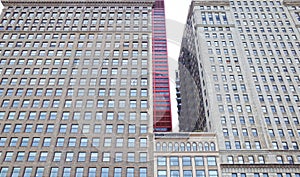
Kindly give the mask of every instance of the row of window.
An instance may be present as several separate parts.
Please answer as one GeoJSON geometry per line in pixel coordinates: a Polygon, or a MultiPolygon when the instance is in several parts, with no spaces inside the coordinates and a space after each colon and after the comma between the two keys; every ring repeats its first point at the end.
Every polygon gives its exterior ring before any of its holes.
{"type": "MultiPolygon", "coordinates": [[[[97,89],[91,88],[87,89],[81,88],[76,89],[68,89],[66,94],[64,95],[69,96],[79,96],[77,97],[84,96],[123,96],[138,97],[136,96],[144,97],[148,96],[148,90],[146,89],[130,89],[129,92],[125,89],[122,88],[118,90],[118,89],[113,88],[107,89],[103,88],[97,89]]],[[[63,95],[63,91],[60,87],[55,89],[49,88],[45,90],[41,88],[36,88],[35,90],[31,88],[27,89],[19,88],[16,91],[12,88],[8,88],[5,90],[1,88],[0,89],[0,96],[23,96],[21,95],[30,96],[61,96],[63,95]]]]}
{"type": "Polygon", "coordinates": [[[139,85],[139,81],[141,86],[147,86],[148,82],[147,83],[147,78],[133,78],[129,79],[125,78],[109,78],[111,79],[105,78],[99,78],[101,79],[93,78],[88,79],[86,78],[79,78],[81,79],[72,78],[68,79],[64,78],[9,78],[2,78],[0,84],[0,86],[11,85],[18,85],[22,86],[27,85],[34,86],[38,85],[43,86],[47,85],[48,86],[55,86],[53,85],[61,86],[66,85],[73,86],[77,85],[84,86],[88,85],[91,86],[98,86],[96,85],[104,86],[108,85],[113,86],[119,85],[124,86],[129,86],[127,85],[135,86],[139,85]]]}
{"type": "Polygon", "coordinates": [[[35,41],[31,42],[27,41],[0,41],[0,47],[12,48],[17,47],[29,48],[34,47],[39,47],[42,51],[43,47],[49,49],[58,47],[61,48],[67,47],[68,48],[73,49],[73,47],[80,48],[84,48],[86,49],[95,47],[99,49],[100,48],[104,47],[105,49],[112,48],[118,48],[123,46],[125,48],[134,48],[132,49],[142,48],[146,49],[148,46],[148,42],[146,41],[139,42],[138,40],[132,41],[107,41],[103,44],[102,41],[90,41],[84,42],[80,40],[76,42],[71,41],[67,42],[63,41],[46,41],[48,42],[35,41]]]}
{"type": "MultiPolygon", "coordinates": [[[[262,18],[263,19],[273,19],[275,17],[277,19],[287,19],[287,15],[284,13],[275,13],[274,15],[271,13],[264,13],[266,12],[258,13],[253,13],[255,14],[249,13],[251,11],[247,11],[249,12],[246,14],[242,12],[243,13],[237,14],[239,13],[234,13],[234,17],[237,19],[254,19],[252,18],[258,19],[262,18]]],[[[271,9],[275,12],[277,12],[277,8],[275,7],[271,9]]],[[[266,7],[267,12],[269,8],[270,7],[266,7]]]]}
{"type": "Polygon", "coordinates": [[[39,10],[44,11],[48,11],[65,12],[66,10],[69,11],[83,11],[88,14],[91,13],[95,13],[99,14],[99,12],[107,10],[109,11],[112,10],[148,10],[153,9],[149,6],[150,7],[142,6],[98,6],[77,6],[65,4],[62,6],[55,6],[55,4],[51,6],[44,6],[46,5],[40,6],[9,6],[8,8],[9,10],[13,10],[13,12],[18,13],[18,11],[27,11],[32,10],[37,11],[39,10]]]}
{"type": "MultiPolygon", "coordinates": [[[[157,177],[166,177],[170,175],[170,177],[179,177],[180,175],[180,171],[178,170],[172,170],[168,172],[167,170],[158,170],[157,173],[157,177]]],[[[193,170],[183,170],[182,173],[183,177],[193,177],[193,170]]],[[[196,173],[196,177],[203,177],[207,176],[205,170],[196,170],[195,173],[196,173]]],[[[218,171],[216,170],[208,170],[208,177],[218,177],[218,171]]]]}
{"type": "Polygon", "coordinates": [[[179,143],[175,142],[176,143],[168,142],[170,143],[164,142],[157,142],[156,145],[156,151],[216,151],[216,147],[214,142],[203,142],[205,143],[198,142],[194,142],[190,143],[190,142],[185,143],[183,142],[179,143]]]}
{"type": "Polygon", "coordinates": [[[14,111],[9,111],[6,115],[6,111],[0,111],[0,120],[6,119],[9,120],[15,120],[13,119],[22,120],[54,120],[58,119],[65,120],[76,120],[74,121],[83,120],[87,121],[92,120],[97,120],[95,121],[104,120],[111,120],[109,121],[116,120],[120,121],[124,120],[129,121],[144,120],[148,120],[148,113],[146,112],[130,112],[128,113],[120,111],[121,112],[116,112],[108,111],[103,113],[102,111],[91,112],[91,111],[82,112],[78,111],[73,112],[65,111],[61,113],[54,111],[49,112],[43,111],[38,112],[34,111],[27,112],[25,111],[16,112],[14,111]]]}
{"type": "MultiPolygon", "coordinates": [[[[56,50],[58,51],[52,50],[21,50],[23,51],[17,50],[4,50],[2,56],[7,57],[13,56],[14,57],[20,57],[18,56],[26,57],[28,56],[32,57],[36,56],[45,57],[69,57],[73,56],[78,57],[102,57],[100,56],[108,57],[110,56],[117,57],[121,56],[121,52],[118,50],[114,50],[112,53],[110,50],[106,50],[102,52],[99,50],[91,51],[93,50],[84,50],[86,51],[81,50],[77,50],[74,52],[71,50],[56,50]]],[[[143,49],[140,53],[138,50],[133,50],[131,51],[127,50],[123,50],[122,53],[122,57],[140,57],[138,56],[147,57],[148,55],[148,51],[144,50],[143,49]]]]}
{"type": "Polygon", "coordinates": [[[204,164],[208,165],[209,166],[216,166],[217,164],[216,157],[214,156],[206,156],[208,157],[198,156],[192,157],[188,156],[184,156],[179,158],[178,156],[172,156],[168,157],[164,156],[158,156],[157,159],[157,165],[160,166],[167,166],[167,164],[168,162],[170,166],[179,166],[179,163],[181,167],[181,165],[184,166],[193,166],[191,165],[198,166],[204,166],[204,164]],[[180,164],[179,159],[181,159],[181,164],[180,164]],[[194,161],[194,162],[191,161],[195,160],[194,161]]]}
{"type": "MultiPolygon", "coordinates": [[[[298,70],[299,70],[298,72],[300,71],[299,66],[296,70],[296,68],[292,66],[287,67],[285,66],[280,67],[276,66],[275,66],[271,68],[270,66],[266,66],[266,67],[265,71],[264,68],[261,66],[256,67],[252,66],[251,65],[250,70],[253,73],[257,72],[258,73],[264,74],[262,73],[268,73],[273,74],[273,72],[278,74],[282,73],[286,73],[297,74],[297,70],[298,70]]],[[[296,76],[293,77],[296,78],[296,76]]],[[[299,82],[299,79],[298,80],[299,82]]]]}
{"type": "MultiPolygon", "coordinates": [[[[239,132],[237,128],[233,128],[229,131],[231,132],[233,136],[239,136],[239,132]]],[[[251,128],[252,136],[256,137],[258,136],[258,132],[256,128],[251,128]]],[[[243,136],[247,136],[249,135],[248,133],[248,129],[246,128],[242,128],[242,134],[243,136]]],[[[227,128],[223,128],[223,134],[225,137],[229,136],[229,132],[227,128]]]]}
{"type": "Polygon", "coordinates": [[[254,164],[254,163],[265,164],[265,157],[261,155],[255,156],[250,155],[250,156],[247,157],[247,162],[244,162],[244,156],[238,156],[237,159],[232,156],[227,156],[227,162],[230,164],[235,164],[233,163],[241,164],[245,163],[254,164]]]}
{"type": "Polygon", "coordinates": [[[140,72],[139,73],[137,68],[130,68],[126,67],[128,68],[120,68],[122,69],[114,68],[102,68],[100,73],[100,69],[96,68],[88,69],[90,68],[81,68],[83,69],[74,68],[70,69],[66,68],[18,68],[8,68],[4,69],[0,68],[0,74],[5,75],[23,75],[21,76],[28,75],[45,75],[49,76],[54,75],[61,75],[59,76],[66,75],[81,75],[79,76],[86,75],[90,75],[97,76],[102,75],[100,76],[107,75],[119,75],[117,74],[124,76],[129,75],[133,76],[140,75],[144,75],[144,77],[148,73],[146,68],[142,68],[140,72]],[[68,72],[71,70],[71,73],[68,72]]]}
{"type": "Polygon", "coordinates": [[[45,162],[49,161],[58,162],[109,162],[113,160],[115,162],[124,162],[122,161],[131,162],[147,162],[147,153],[145,152],[138,152],[140,153],[130,152],[126,153],[120,152],[116,152],[113,157],[111,157],[112,153],[108,152],[98,153],[100,152],[80,152],[76,153],[72,152],[68,152],[56,151],[52,154],[46,151],[36,152],[38,151],[28,151],[30,152],[21,151],[15,152],[11,151],[7,151],[4,155],[3,160],[3,162],[36,162],[34,161],[45,162]],[[139,156],[135,157],[137,153],[138,155],[139,156]],[[125,156],[125,153],[127,157],[123,157],[125,156]],[[102,157],[99,156],[102,155],[102,157]]]}
{"type": "MultiPolygon", "coordinates": [[[[106,66],[110,65],[113,66],[124,66],[129,67],[128,65],[136,66],[140,64],[143,66],[147,66],[147,59],[145,59],[137,60],[136,58],[128,59],[122,59],[120,62],[119,59],[107,59],[107,58],[102,60],[98,59],[75,59],[70,63],[70,59],[49,59],[51,58],[41,59],[39,58],[35,60],[30,58],[29,58],[25,61],[26,60],[21,58],[17,60],[15,59],[0,59],[0,65],[6,66],[13,65],[21,65],[23,66],[24,64],[30,66],[41,66],[39,65],[47,66],[51,65],[58,66],[66,66],[70,65],[75,66],[77,67],[72,69],[71,73],[75,75],[78,74],[79,67],[82,66],[92,65],[93,66],[101,66],[99,65],[106,66]]],[[[91,70],[95,69],[97,68],[91,68],[93,69],[91,70]]]]}
{"type": "Polygon", "coordinates": [[[224,81],[225,82],[229,81],[234,82],[238,80],[238,81],[243,82],[244,80],[243,75],[228,75],[222,74],[221,76],[215,75],[213,75],[213,79],[214,81],[218,81],[220,76],[220,80],[224,81]]]}
{"type": "MultiPolygon", "coordinates": [[[[257,1],[252,0],[248,1],[236,1],[236,4],[237,5],[239,6],[242,5],[242,2],[244,6],[247,6],[248,4],[253,6],[254,5],[263,6],[278,5],[279,5],[280,7],[281,3],[280,1],[257,1]]],[[[235,4],[235,2],[234,1],[230,1],[230,4],[233,5],[235,4]]]]}
{"type": "Polygon", "coordinates": [[[82,42],[88,40],[89,38],[90,42],[95,41],[96,44],[101,43],[102,39],[109,41],[113,40],[111,39],[117,40],[121,40],[121,39],[129,41],[130,40],[139,40],[137,39],[147,40],[148,38],[148,34],[125,33],[86,33],[77,34],[73,33],[68,34],[60,33],[26,33],[28,34],[20,33],[3,33],[1,36],[1,40],[10,39],[16,40],[19,39],[25,40],[23,39],[34,39],[41,40],[45,39],[50,40],[50,39],[55,40],[60,39],[64,40],[68,39],[72,40],[81,41],[82,39],[82,42]]]}
{"type": "Polygon", "coordinates": [[[205,33],[207,31],[231,31],[230,28],[231,27],[206,27],[205,25],[204,29],[205,33]]]}
{"type": "Polygon", "coordinates": [[[284,8],[281,6],[277,6],[277,7],[275,6],[271,8],[270,6],[266,6],[256,7],[255,6],[249,7],[248,6],[244,7],[238,6],[240,7],[232,7],[233,12],[238,12],[236,11],[243,12],[252,12],[250,11],[257,12],[272,12],[270,11],[277,12],[284,12],[284,8]]]}
{"type": "Polygon", "coordinates": [[[279,57],[283,55],[283,56],[287,57],[292,56],[298,56],[297,52],[295,51],[297,50],[281,50],[283,51],[279,50],[267,50],[269,51],[263,50],[259,50],[259,52],[256,50],[249,50],[247,49],[245,50],[246,56],[259,56],[257,55],[266,56],[279,56],[279,57]]]}
{"type": "MultiPolygon", "coordinates": [[[[268,42],[250,42],[250,44],[246,43],[248,42],[243,42],[243,47],[246,48],[257,48],[255,47],[262,48],[264,46],[268,47],[266,48],[271,48],[272,45],[275,48],[279,48],[277,47],[284,48],[297,48],[295,47],[299,48],[300,47],[300,43],[298,42],[292,43],[294,42],[270,42],[272,43],[268,42]]],[[[274,31],[277,32],[279,31],[274,31]]]]}
{"type": "MultiPolygon", "coordinates": [[[[276,125],[281,125],[282,121],[283,122],[287,125],[290,125],[291,123],[289,118],[287,117],[278,118],[280,117],[275,117],[269,118],[271,117],[265,117],[265,121],[267,125],[271,125],[273,121],[276,125]]],[[[293,121],[295,125],[299,125],[299,121],[297,117],[292,117],[293,121]]]]}
{"type": "MultiPolygon", "coordinates": [[[[242,164],[247,163],[252,164],[256,163],[255,161],[255,157],[253,156],[247,156],[249,157],[241,156],[236,156],[238,157],[234,159],[233,156],[228,156],[227,158],[227,162],[231,164],[237,163],[238,164],[242,164]]],[[[284,161],[282,156],[277,156],[276,158],[278,163],[282,164],[286,162],[286,164],[294,164],[294,157],[292,156],[286,156],[286,161],[284,161]]],[[[264,157],[262,156],[258,156],[257,158],[258,162],[262,164],[263,162],[264,164],[264,157]]],[[[300,161],[300,156],[297,156],[298,160],[299,163],[300,161]]]]}
{"type": "Polygon", "coordinates": [[[226,13],[224,12],[218,13],[220,12],[202,12],[201,15],[202,20],[202,24],[206,25],[207,24],[213,25],[214,24],[220,25],[221,24],[228,24],[228,21],[226,13]]]}
{"type": "MultiPolygon", "coordinates": [[[[240,141],[235,141],[233,142],[229,141],[225,141],[225,148],[228,149],[226,150],[233,149],[232,146],[233,143],[235,148],[236,149],[242,149],[242,145],[240,141]]],[[[258,149],[256,150],[262,149],[260,141],[254,141],[254,146],[255,148],[254,149],[258,149]]],[[[246,149],[253,149],[250,141],[245,141],[245,145],[244,145],[246,149]]]]}
{"type": "MultiPolygon", "coordinates": [[[[270,35],[268,35],[264,34],[260,36],[259,34],[255,34],[253,37],[252,34],[247,34],[247,36],[246,36],[243,34],[240,35],[242,40],[248,39],[252,41],[253,41],[253,39],[260,41],[263,39],[265,43],[265,41],[275,40],[276,38],[281,41],[281,40],[285,39],[286,40],[290,40],[292,38],[295,42],[297,39],[296,35],[292,35],[291,37],[288,35],[284,35],[284,38],[283,37],[283,36],[279,34],[275,37],[272,32],[272,34],[270,35]],[[269,39],[268,37],[269,36],[269,39]]],[[[266,45],[267,48],[270,48],[271,46],[269,42],[267,42],[266,45]]],[[[263,50],[261,50],[261,55],[266,55],[266,52],[263,50]]],[[[258,55],[257,51],[255,49],[256,53],[253,52],[253,55],[258,55]]],[[[250,32],[250,28],[247,27],[246,30],[248,32],[250,32]]],[[[294,55],[296,53],[295,51],[291,51],[292,54],[294,55]]],[[[268,55],[273,56],[274,54],[270,52],[268,55]]],[[[286,42],[285,45],[288,46],[289,44],[289,42],[286,42]]],[[[287,51],[283,53],[285,53],[285,55],[288,55],[288,51],[287,51]]],[[[280,52],[277,53],[281,55],[280,50],[276,50],[280,52]]],[[[298,43],[296,42],[295,45],[296,47],[298,43]]],[[[242,30],[240,27],[240,32],[242,32],[242,30]]],[[[282,27],[283,31],[285,31],[284,28],[283,29],[282,27]]],[[[271,51],[270,49],[269,51],[271,51]]],[[[278,44],[277,45],[278,47],[278,44]]],[[[249,54],[249,51],[248,52],[249,54]]]]}
{"type": "MultiPolygon", "coordinates": [[[[252,149],[252,146],[250,141],[245,141],[243,147],[242,144],[240,141],[234,141],[235,150],[236,149],[252,149]]],[[[286,150],[292,148],[289,148],[288,143],[289,142],[284,142],[280,143],[282,144],[282,149],[286,150]]],[[[295,141],[294,141],[291,143],[294,150],[298,150],[299,148],[298,143],[295,141]]],[[[232,149],[230,141],[225,141],[226,150],[227,149],[232,149]]],[[[255,148],[257,149],[261,149],[261,147],[260,142],[256,141],[255,142],[255,148]]],[[[279,147],[277,142],[272,142],[273,149],[279,149],[279,147]]],[[[227,132],[223,133],[226,134],[226,133],[227,132]]]]}
{"type": "Polygon", "coordinates": [[[232,116],[227,117],[223,116],[220,117],[221,122],[223,125],[227,123],[228,122],[229,122],[233,125],[237,124],[236,118],[237,119],[240,121],[238,123],[242,124],[240,125],[245,125],[246,123],[246,121],[250,123],[251,125],[255,125],[255,120],[253,116],[246,116],[246,119],[245,116],[239,116],[238,118],[234,116],[230,115],[232,116]]]}
{"type": "MultiPolygon", "coordinates": [[[[276,173],[276,175],[275,173],[276,177],[300,177],[300,173],[295,173],[293,176],[292,173],[276,173]]],[[[266,173],[254,173],[253,176],[256,177],[266,177],[273,176],[272,174],[266,173]]],[[[251,175],[249,173],[245,173],[237,174],[239,173],[234,173],[233,172],[232,177],[246,177],[251,175]]]]}
{"type": "MultiPolygon", "coordinates": [[[[9,139],[8,145],[11,147],[48,147],[52,145],[50,144],[53,144],[57,147],[100,147],[100,138],[92,138],[90,139],[86,138],[82,138],[70,137],[72,138],[59,137],[55,139],[50,137],[41,138],[39,137],[35,137],[31,138],[27,137],[20,138],[16,137],[13,137],[9,139]]],[[[123,138],[111,138],[105,137],[102,144],[103,146],[101,147],[115,147],[119,148],[123,147],[132,148],[136,147],[145,148],[147,147],[147,138],[139,138],[138,142],[139,146],[136,145],[136,138],[128,138],[127,140],[123,138]]],[[[3,146],[2,147],[6,145],[7,138],[5,137],[1,137],[0,140],[0,146],[3,146]]]]}
{"type": "Polygon", "coordinates": [[[226,94],[223,96],[220,94],[215,95],[217,96],[217,101],[225,103],[223,102],[226,101],[228,103],[232,102],[232,100],[234,100],[238,103],[242,101],[242,99],[245,103],[249,102],[249,98],[248,94],[233,94],[235,95],[226,94]],[[241,97],[244,99],[239,98],[241,97]],[[225,96],[225,100],[224,98],[225,96]]]}
{"type": "MultiPolygon", "coordinates": [[[[6,18],[16,19],[21,18],[27,18],[27,17],[43,19],[43,18],[50,19],[50,17],[54,17],[57,18],[55,19],[68,17],[69,18],[80,18],[82,17],[87,18],[91,18],[89,17],[95,18],[99,17],[104,18],[108,17],[111,18],[115,17],[115,16],[119,18],[124,16],[129,17],[138,17],[147,18],[148,16],[148,11],[142,10],[143,11],[138,10],[134,10],[134,11],[129,8],[124,11],[123,9],[112,9],[105,11],[105,9],[101,10],[100,14],[99,11],[92,10],[90,11],[84,10],[84,12],[79,11],[75,8],[68,7],[70,8],[66,9],[61,9],[65,7],[59,7],[57,8],[50,11],[52,12],[49,11],[50,9],[36,9],[36,12],[34,8],[29,9],[29,12],[26,12],[26,8],[19,11],[16,8],[13,12],[9,10],[2,15],[6,18]],[[58,8],[60,8],[59,12],[58,8]]],[[[103,8],[109,8],[104,6],[103,8]]],[[[38,7],[42,8],[42,6],[38,7]]]]}
{"type": "MultiPolygon", "coordinates": [[[[278,107],[277,107],[274,105],[268,106],[269,109],[267,109],[267,106],[263,106],[265,105],[261,106],[261,109],[263,113],[266,113],[271,112],[275,114],[279,113],[279,111],[277,111],[278,107]]],[[[296,111],[294,107],[295,106],[289,106],[287,107],[290,113],[295,114],[296,114],[297,109],[296,111]]],[[[285,106],[279,106],[279,108],[280,112],[284,114],[286,114],[287,113],[286,108],[285,106]]],[[[298,111],[300,111],[300,106],[298,106],[298,111]]]]}
{"type": "Polygon", "coordinates": [[[111,124],[106,124],[105,126],[100,124],[89,124],[86,122],[82,124],[60,124],[55,126],[54,128],[54,124],[46,124],[48,125],[40,124],[14,124],[16,125],[8,124],[4,124],[2,130],[3,133],[10,133],[11,131],[14,133],[51,133],[55,132],[62,133],[89,133],[100,134],[103,126],[105,128],[104,132],[107,134],[115,132],[118,134],[128,132],[126,133],[133,134],[138,133],[138,127],[139,129],[139,133],[144,134],[148,132],[148,128],[146,124],[128,124],[130,125],[119,124],[115,125],[111,124]]]}
{"type": "MultiPolygon", "coordinates": [[[[279,77],[278,75],[276,80],[275,78],[272,74],[270,77],[269,75],[269,81],[273,82],[277,82],[276,81],[280,83],[283,83],[284,82],[284,78],[280,75],[279,77]]],[[[290,76],[285,76],[285,80],[289,83],[290,83],[294,82],[292,81],[292,77],[290,76]]],[[[262,82],[267,82],[267,79],[265,75],[261,75],[260,78],[262,82]]],[[[257,76],[255,75],[253,75],[252,78],[255,82],[258,82],[259,80],[257,76]]],[[[294,76],[294,79],[296,83],[299,82],[300,82],[299,76],[294,76]]],[[[295,92],[295,86],[291,85],[290,84],[290,88],[292,92],[295,92]]]]}
{"type": "Polygon", "coordinates": [[[239,113],[245,112],[250,113],[252,113],[252,110],[251,105],[244,105],[246,106],[238,105],[234,106],[232,105],[222,106],[224,105],[219,105],[218,108],[220,113],[224,113],[225,112],[225,108],[227,107],[227,111],[230,113],[238,112],[239,113]],[[245,110],[243,112],[243,108],[244,106],[245,110]]]}
{"type": "Polygon", "coordinates": [[[68,26],[63,26],[65,27],[59,26],[54,26],[56,27],[50,26],[46,27],[42,26],[23,26],[25,27],[15,26],[16,27],[11,26],[3,27],[5,26],[0,26],[0,32],[1,30],[14,31],[18,31],[20,30],[33,32],[31,31],[46,31],[44,30],[51,31],[62,31],[60,32],[70,31],[74,32],[75,31],[81,32],[82,31],[118,31],[120,32],[125,31],[129,32],[132,31],[136,32],[143,31],[147,32],[149,31],[148,27],[138,27],[130,25],[124,27],[120,26],[110,26],[106,28],[103,26],[98,26],[100,27],[94,26],[79,26],[81,27],[75,26],[70,27],[68,26]]]}
{"type": "MultiPolygon", "coordinates": [[[[300,63],[300,59],[298,58],[288,58],[290,57],[282,58],[269,58],[271,59],[265,58],[257,58],[253,59],[249,57],[247,60],[250,65],[254,65],[252,64],[255,63],[259,65],[261,65],[261,63],[267,64],[272,63],[274,65],[277,65],[279,63],[282,65],[286,63],[287,63],[294,66],[293,63],[299,64],[300,63]]],[[[222,56],[216,58],[212,57],[209,57],[209,59],[213,64],[216,60],[217,61],[220,63],[224,63],[225,60],[226,62],[227,63],[231,63],[229,62],[234,61],[236,63],[238,62],[238,58],[237,57],[233,57],[232,59],[229,57],[220,57],[222,56]]],[[[291,67],[293,66],[288,66],[291,67]]],[[[273,66],[275,67],[277,66],[273,66]]]]}
{"type": "Polygon", "coordinates": [[[133,17],[126,17],[126,19],[122,18],[126,16],[121,16],[117,18],[119,19],[112,19],[112,16],[109,20],[103,19],[88,19],[86,18],[82,20],[78,18],[79,19],[62,19],[34,19],[36,20],[28,19],[13,19],[7,20],[9,19],[3,19],[0,24],[4,27],[8,25],[13,26],[13,25],[20,26],[21,29],[26,24],[28,28],[31,25],[38,25],[40,30],[42,26],[43,27],[47,29],[48,29],[50,25],[52,28],[63,27],[73,26],[71,29],[77,25],[79,29],[81,25],[86,26],[87,26],[91,25],[97,28],[106,26],[108,27],[118,25],[116,28],[121,27],[125,24],[128,28],[133,25],[138,26],[142,24],[144,27],[142,28],[148,29],[148,21],[147,17],[143,17],[144,19],[135,16],[133,17]]]}
{"type": "MultiPolygon", "coordinates": [[[[232,90],[232,91],[236,92],[236,93],[240,91],[245,92],[246,92],[246,85],[244,84],[231,84],[231,88],[230,85],[226,84],[223,84],[223,91],[228,92],[232,90]]],[[[220,92],[221,88],[220,90],[220,86],[219,84],[215,84],[215,91],[220,92]]],[[[246,102],[248,102],[247,100],[246,102]]]]}
{"type": "MultiPolygon", "coordinates": [[[[260,92],[262,91],[261,87],[263,87],[266,92],[268,92],[272,91],[276,93],[280,91],[284,92],[284,93],[288,92],[287,87],[286,85],[274,85],[270,86],[272,85],[268,86],[270,85],[265,85],[259,86],[261,85],[255,85],[257,91],[260,92]],[[271,90],[270,88],[271,87],[271,90]]],[[[295,86],[294,85],[290,85],[289,88],[290,91],[292,92],[296,92],[295,86]]],[[[300,91],[300,84],[298,87],[300,91]]]]}
{"type": "Polygon", "coordinates": [[[101,177],[121,177],[122,175],[122,169],[125,173],[127,177],[147,177],[148,175],[147,168],[145,167],[141,167],[138,169],[133,168],[135,167],[129,167],[125,168],[117,167],[114,168],[110,167],[103,167],[99,168],[93,167],[86,168],[82,167],[51,167],[50,170],[49,174],[44,173],[45,169],[44,167],[35,167],[37,168],[29,167],[25,167],[24,169],[19,167],[13,167],[9,174],[9,168],[7,167],[2,167],[0,170],[0,176],[3,177],[8,177],[10,173],[11,175],[9,176],[19,176],[26,177],[30,176],[41,177],[48,176],[53,177],[57,177],[61,176],[68,177],[74,176],[79,177],[94,177],[99,176],[99,172],[101,177]]]}
{"type": "MultiPolygon", "coordinates": [[[[104,100],[85,100],[87,101],[79,100],[70,100],[66,99],[64,102],[64,108],[104,108],[102,107],[112,108],[118,107],[119,108],[148,108],[148,101],[146,100],[136,101],[138,100],[129,100],[129,104],[127,100],[119,100],[118,102],[115,100],[111,100],[111,99],[106,101],[104,100]]],[[[1,104],[1,108],[20,108],[18,107],[25,108],[56,108],[60,107],[60,100],[47,100],[49,99],[43,100],[35,99],[31,100],[27,99],[22,100],[16,99],[9,101],[11,100],[4,99],[1,104]]]]}
{"type": "Polygon", "coordinates": [[[231,55],[229,54],[235,55],[237,54],[236,49],[230,49],[232,50],[227,49],[223,49],[223,51],[220,50],[222,49],[214,49],[216,50],[209,48],[208,50],[208,54],[213,55],[231,55]]]}

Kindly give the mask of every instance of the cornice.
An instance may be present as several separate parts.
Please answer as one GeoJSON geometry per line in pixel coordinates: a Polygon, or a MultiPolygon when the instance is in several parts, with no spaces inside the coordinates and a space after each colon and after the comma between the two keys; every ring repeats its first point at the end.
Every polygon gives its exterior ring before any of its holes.
{"type": "Polygon", "coordinates": [[[58,5],[79,6],[77,5],[91,6],[107,4],[112,4],[116,5],[118,4],[122,5],[131,4],[142,4],[152,6],[154,5],[155,0],[1,0],[2,4],[5,6],[12,6],[16,5],[21,6],[19,5],[32,6],[32,5],[36,6],[43,5],[41,6],[50,5],[56,6],[58,5]]]}
{"type": "Polygon", "coordinates": [[[230,5],[230,1],[228,0],[193,0],[193,1],[196,5],[211,6],[228,6],[230,5]]]}
{"type": "Polygon", "coordinates": [[[299,6],[300,5],[300,1],[298,0],[283,0],[283,4],[287,6],[299,6]]]}

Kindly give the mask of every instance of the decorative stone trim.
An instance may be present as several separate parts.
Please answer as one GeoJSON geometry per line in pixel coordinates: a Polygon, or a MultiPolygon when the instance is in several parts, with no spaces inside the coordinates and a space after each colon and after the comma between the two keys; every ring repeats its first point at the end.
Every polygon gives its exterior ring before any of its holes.
{"type": "Polygon", "coordinates": [[[287,6],[299,6],[300,5],[300,1],[298,0],[283,0],[283,4],[287,6]]]}
{"type": "Polygon", "coordinates": [[[41,0],[3,0],[1,1],[4,6],[9,6],[16,5],[20,6],[21,5],[33,5],[33,4],[37,6],[38,5],[53,5],[57,6],[62,5],[75,6],[82,5],[86,6],[88,5],[92,6],[112,4],[122,4],[126,3],[135,4],[141,4],[154,5],[155,0],[69,0],[41,0]]]}

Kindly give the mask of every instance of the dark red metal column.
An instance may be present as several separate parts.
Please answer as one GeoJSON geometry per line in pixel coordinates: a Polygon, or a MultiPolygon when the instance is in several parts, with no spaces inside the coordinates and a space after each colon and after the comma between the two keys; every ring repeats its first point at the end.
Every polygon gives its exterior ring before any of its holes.
{"type": "Polygon", "coordinates": [[[156,0],[153,12],[152,24],[153,26],[153,36],[152,49],[153,55],[152,57],[153,71],[152,75],[153,79],[153,104],[154,132],[167,132],[172,131],[172,123],[171,110],[170,93],[168,63],[167,43],[165,17],[164,0],[156,0]]]}

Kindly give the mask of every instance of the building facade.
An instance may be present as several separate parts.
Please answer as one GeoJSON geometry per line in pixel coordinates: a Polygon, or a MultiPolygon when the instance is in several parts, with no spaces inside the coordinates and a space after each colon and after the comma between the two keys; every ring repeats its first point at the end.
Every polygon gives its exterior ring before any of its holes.
{"type": "Polygon", "coordinates": [[[220,174],[220,163],[219,152],[217,148],[217,142],[216,135],[212,133],[193,133],[182,132],[180,133],[154,133],[154,143],[155,147],[154,152],[154,156],[155,172],[154,177],[178,177],[183,176],[189,177],[196,176],[194,177],[217,176],[220,174]]]}
{"type": "Polygon", "coordinates": [[[181,103],[180,118],[180,127],[182,131],[201,131],[216,132],[218,141],[220,160],[221,176],[261,176],[265,177],[300,176],[300,158],[299,154],[300,132],[299,118],[300,114],[300,105],[299,101],[300,85],[299,74],[300,70],[300,43],[299,18],[300,6],[299,1],[261,0],[192,0],[183,39],[179,61],[181,103]]]}
{"type": "Polygon", "coordinates": [[[1,0],[4,7],[1,15],[0,26],[0,137],[0,176],[38,176],[42,177],[49,176],[87,176],[91,177],[96,176],[106,177],[115,176],[139,177],[153,176],[153,134],[153,127],[160,131],[171,131],[171,117],[169,93],[168,72],[163,1],[145,0],[71,0],[47,0],[43,1],[15,0],[1,0]],[[161,21],[156,23],[157,18],[161,21]]]}

